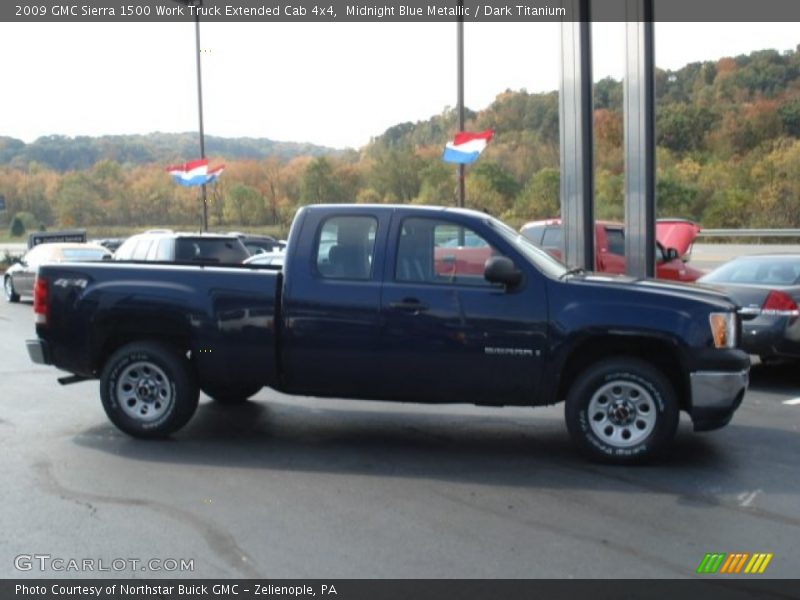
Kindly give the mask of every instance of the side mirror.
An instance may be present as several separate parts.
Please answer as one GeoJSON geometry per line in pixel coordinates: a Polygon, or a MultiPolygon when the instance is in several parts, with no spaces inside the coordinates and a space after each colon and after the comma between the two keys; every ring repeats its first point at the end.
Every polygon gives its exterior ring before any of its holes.
{"type": "Polygon", "coordinates": [[[510,288],[512,288],[520,284],[522,280],[522,273],[509,258],[502,256],[492,256],[485,262],[484,278],[491,283],[500,283],[510,288]]]}
{"type": "Polygon", "coordinates": [[[665,260],[667,261],[671,261],[679,258],[679,254],[677,250],[674,248],[667,248],[665,252],[665,260]]]}

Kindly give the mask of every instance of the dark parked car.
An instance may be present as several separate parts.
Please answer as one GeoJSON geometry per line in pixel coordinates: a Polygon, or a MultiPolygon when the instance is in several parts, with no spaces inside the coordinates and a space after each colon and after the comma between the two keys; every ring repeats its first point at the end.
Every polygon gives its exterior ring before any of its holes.
{"type": "Polygon", "coordinates": [[[286,244],[268,235],[249,234],[237,232],[234,232],[230,234],[237,236],[245,246],[250,254],[255,255],[265,253],[279,252],[285,249],[286,244]]]}
{"type": "Polygon", "coordinates": [[[114,254],[114,260],[172,262],[202,264],[229,265],[240,264],[251,255],[237,236],[232,235],[212,234],[178,233],[167,230],[152,230],[141,234],[135,235],[127,239],[114,254]]]}
{"type": "Polygon", "coordinates": [[[7,301],[12,302],[17,302],[21,296],[33,296],[34,281],[39,266],[47,262],[76,262],[106,260],[111,258],[111,252],[99,245],[88,243],[45,243],[35,246],[30,250],[16,263],[6,270],[4,277],[4,294],[7,301]]]}
{"type": "Polygon", "coordinates": [[[100,245],[104,247],[113,253],[125,242],[125,238],[106,238],[102,239],[91,240],[92,242],[100,245]]]}
{"type": "Polygon", "coordinates": [[[750,354],[759,355],[765,363],[780,358],[800,359],[800,310],[798,306],[800,299],[800,254],[775,254],[744,256],[733,259],[701,278],[698,282],[712,285],[722,290],[741,306],[742,324],[741,347],[750,354]]]}
{"type": "Polygon", "coordinates": [[[623,463],[645,459],[668,447],[677,429],[680,411],[688,412],[698,432],[726,425],[744,398],[750,364],[748,355],[737,348],[738,322],[735,305],[722,294],[709,289],[626,277],[575,274],[503,223],[480,212],[429,207],[338,204],[301,207],[293,223],[283,268],[251,267],[199,268],[193,265],[112,263],[71,268],[44,266],[37,279],[37,339],[28,341],[29,356],[37,363],[52,364],[75,375],[68,381],[99,377],[102,405],[115,426],[136,437],[163,437],[183,427],[196,411],[200,389],[222,403],[242,402],[265,385],[290,394],[408,402],[532,406],[564,402],[566,427],[578,446],[593,457],[623,463]]]}

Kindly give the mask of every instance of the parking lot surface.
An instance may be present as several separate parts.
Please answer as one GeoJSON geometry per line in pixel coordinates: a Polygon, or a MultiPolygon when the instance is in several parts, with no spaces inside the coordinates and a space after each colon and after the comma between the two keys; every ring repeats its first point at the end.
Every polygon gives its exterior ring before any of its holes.
{"type": "Polygon", "coordinates": [[[691,577],[708,552],[773,552],[766,576],[796,577],[800,569],[800,408],[800,377],[796,367],[753,367],[751,388],[730,426],[715,432],[694,435],[684,419],[670,456],[644,467],[613,467],[589,463],[574,451],[563,424],[563,407],[494,409],[468,406],[428,406],[290,397],[265,389],[242,407],[221,407],[204,397],[193,420],[169,441],[136,441],[117,431],[104,416],[96,381],[61,387],[56,381],[59,371],[30,363],[23,341],[34,335],[31,305],[0,304],[0,473],[4,489],[0,525],[0,577],[229,577],[316,578],[691,577]],[[19,570],[19,555],[95,561],[93,571],[19,570]],[[116,559],[160,562],[125,570],[96,571],[116,559]],[[164,571],[164,560],[192,560],[192,571],[164,571]]]}

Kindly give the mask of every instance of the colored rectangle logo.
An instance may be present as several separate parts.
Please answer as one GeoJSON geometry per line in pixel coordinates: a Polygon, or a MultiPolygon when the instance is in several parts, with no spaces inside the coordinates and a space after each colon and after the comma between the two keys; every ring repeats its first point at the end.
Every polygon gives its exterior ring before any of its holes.
{"type": "Polygon", "coordinates": [[[697,568],[695,573],[702,574],[763,574],[771,561],[774,555],[773,553],[758,553],[737,552],[733,553],[706,553],[697,568]]]}

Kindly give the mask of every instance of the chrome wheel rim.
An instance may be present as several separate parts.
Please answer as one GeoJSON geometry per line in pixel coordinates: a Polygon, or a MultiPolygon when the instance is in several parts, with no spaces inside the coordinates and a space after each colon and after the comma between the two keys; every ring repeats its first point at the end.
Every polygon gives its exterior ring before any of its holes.
{"type": "Polygon", "coordinates": [[[607,382],[594,393],[589,403],[588,416],[591,429],[598,438],[614,447],[627,448],[637,445],[647,438],[654,430],[657,418],[656,405],[651,394],[639,384],[624,380],[607,382]]]}
{"type": "Polygon", "coordinates": [[[157,420],[167,413],[174,402],[174,396],[170,382],[163,370],[152,362],[146,361],[139,361],[127,366],[118,379],[115,391],[118,403],[124,413],[135,420],[143,422],[149,422],[157,420]]]}

